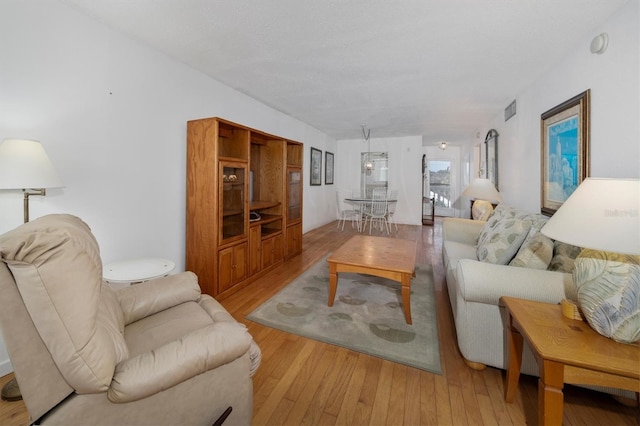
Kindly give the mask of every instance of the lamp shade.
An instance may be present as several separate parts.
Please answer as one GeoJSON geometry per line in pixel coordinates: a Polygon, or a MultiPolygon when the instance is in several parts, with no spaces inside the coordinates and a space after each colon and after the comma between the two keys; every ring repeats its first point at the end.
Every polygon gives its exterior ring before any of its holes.
{"type": "Polygon", "coordinates": [[[616,253],[634,255],[640,255],[640,179],[622,179],[586,178],[548,221],[540,231],[550,238],[580,247],[616,253]]]}
{"type": "Polygon", "coordinates": [[[0,189],[54,188],[63,186],[63,184],[50,160],[40,142],[31,140],[13,139],[6,139],[0,145],[0,189]]]}
{"type": "Polygon", "coordinates": [[[502,198],[500,194],[490,180],[485,178],[477,178],[463,191],[462,195],[469,198],[473,200],[485,200],[495,204],[501,202],[502,198]]]}

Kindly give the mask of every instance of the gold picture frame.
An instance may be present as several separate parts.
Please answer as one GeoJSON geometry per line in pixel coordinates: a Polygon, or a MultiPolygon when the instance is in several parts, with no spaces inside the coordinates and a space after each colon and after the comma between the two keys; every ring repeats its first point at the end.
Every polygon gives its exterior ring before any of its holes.
{"type": "Polygon", "coordinates": [[[577,187],[590,173],[590,90],[586,90],[578,95],[541,114],[541,214],[551,217],[577,187]]]}

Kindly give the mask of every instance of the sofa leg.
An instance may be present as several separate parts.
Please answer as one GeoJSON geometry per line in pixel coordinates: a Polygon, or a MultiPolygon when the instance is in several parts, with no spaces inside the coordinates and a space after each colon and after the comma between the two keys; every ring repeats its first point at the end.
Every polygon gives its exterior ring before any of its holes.
{"type": "Polygon", "coordinates": [[[617,395],[612,395],[612,398],[622,405],[629,407],[636,407],[640,406],[640,393],[636,392],[635,396],[635,400],[634,398],[629,398],[617,395]]]}
{"type": "Polygon", "coordinates": [[[471,361],[468,360],[463,358],[465,363],[467,364],[467,366],[474,370],[481,371],[485,369],[486,367],[486,365],[484,364],[471,361]]]}

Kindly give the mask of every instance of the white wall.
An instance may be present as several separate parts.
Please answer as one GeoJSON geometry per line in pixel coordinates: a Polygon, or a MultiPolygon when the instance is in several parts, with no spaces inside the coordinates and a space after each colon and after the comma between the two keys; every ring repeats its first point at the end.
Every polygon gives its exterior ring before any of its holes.
{"type": "MultiPolygon", "coordinates": [[[[398,189],[398,202],[394,216],[394,220],[398,223],[417,225],[421,225],[421,194],[422,186],[421,169],[423,149],[422,148],[422,136],[412,136],[408,137],[388,138],[371,138],[371,152],[388,152],[389,182],[389,188],[398,189]]],[[[336,182],[334,191],[340,188],[349,189],[355,189],[360,188],[361,174],[361,153],[368,151],[368,144],[360,140],[340,140],[337,145],[338,149],[335,160],[336,166],[336,182]]],[[[335,198],[333,191],[332,196],[335,198]]]]}
{"type": "MultiPolygon", "coordinates": [[[[481,134],[485,134],[489,128],[494,127],[499,131],[499,186],[505,202],[536,212],[540,212],[540,117],[542,113],[582,92],[591,88],[591,176],[640,178],[640,50],[639,1],[630,1],[604,24],[597,28],[571,51],[561,63],[555,64],[541,78],[515,97],[517,104],[517,115],[505,123],[502,110],[481,134]],[[591,39],[602,32],[607,32],[609,36],[609,47],[603,55],[591,54],[589,48],[591,39]]],[[[511,100],[505,100],[506,107],[511,100]]]]}
{"type": "MultiPolygon", "coordinates": [[[[71,213],[79,216],[90,225],[100,245],[104,262],[143,256],[160,256],[176,261],[178,271],[184,268],[185,245],[186,153],[185,148],[186,122],[191,119],[218,116],[305,144],[304,170],[308,177],[309,146],[336,152],[336,141],[314,128],[264,105],[110,29],[56,2],[22,1],[0,2],[0,58],[0,140],[13,137],[41,140],[65,184],[65,188],[47,190],[47,197],[31,197],[31,219],[50,213],[71,213]]],[[[310,187],[305,179],[303,227],[304,232],[334,219],[332,186],[310,187]]],[[[0,235],[22,223],[22,195],[20,191],[0,191],[0,235]]],[[[0,340],[0,376],[11,370],[4,344],[0,340]]]]}

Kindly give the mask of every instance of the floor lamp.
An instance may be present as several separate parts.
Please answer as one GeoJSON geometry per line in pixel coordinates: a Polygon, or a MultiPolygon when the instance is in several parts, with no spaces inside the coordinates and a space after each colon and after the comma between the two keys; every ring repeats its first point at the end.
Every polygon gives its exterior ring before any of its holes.
{"type": "MultiPolygon", "coordinates": [[[[20,189],[24,192],[23,206],[25,223],[29,221],[29,195],[46,195],[46,188],[54,188],[64,186],[40,142],[31,140],[15,139],[6,139],[0,145],[0,189],[20,189]]],[[[8,401],[21,400],[21,393],[15,377],[3,387],[1,393],[1,399],[8,401]]]]}

